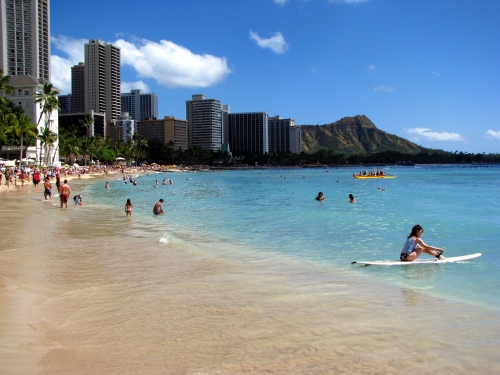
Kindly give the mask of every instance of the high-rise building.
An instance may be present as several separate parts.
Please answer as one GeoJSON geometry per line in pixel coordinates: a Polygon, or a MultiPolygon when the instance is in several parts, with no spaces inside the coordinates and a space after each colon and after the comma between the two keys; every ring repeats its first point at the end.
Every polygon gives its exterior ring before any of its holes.
{"type": "Polygon", "coordinates": [[[204,150],[215,151],[220,150],[222,141],[222,130],[221,107],[220,101],[216,99],[205,99],[205,95],[202,94],[192,95],[192,100],[186,101],[186,116],[188,124],[189,147],[197,146],[204,150]]]}
{"type": "MultiPolygon", "coordinates": [[[[10,76],[9,84],[14,88],[14,95],[7,95],[5,96],[17,105],[23,107],[26,116],[31,117],[32,122],[38,125],[38,132],[42,133],[44,128],[47,127],[57,135],[59,131],[59,126],[58,109],[54,110],[46,116],[39,104],[35,103],[34,95],[43,92],[44,82],[30,75],[10,76]]],[[[43,159],[52,164],[59,161],[59,154],[58,139],[50,148],[43,147],[38,138],[36,142],[37,163],[42,163],[43,159]],[[49,153],[46,155],[46,150],[49,153]]]]}
{"type": "Polygon", "coordinates": [[[289,130],[290,126],[294,126],[294,119],[283,119],[279,116],[269,117],[269,150],[271,153],[288,152],[290,151],[290,132],[289,130]]]}
{"type": "Polygon", "coordinates": [[[302,130],[300,126],[290,126],[289,130],[290,134],[290,152],[294,153],[295,154],[300,154],[302,151],[302,130]]]}
{"type": "Polygon", "coordinates": [[[158,99],[156,93],[143,93],[139,89],[133,90],[129,93],[121,93],[121,108],[122,112],[128,112],[130,115],[136,122],[141,120],[150,119],[156,119],[158,116],[158,99]]]}
{"type": "Polygon", "coordinates": [[[72,98],[72,94],[69,94],[65,95],[59,95],[58,98],[60,106],[59,109],[59,113],[62,113],[67,114],[72,113],[71,106],[72,98]]]}
{"type": "Polygon", "coordinates": [[[5,75],[29,75],[39,80],[50,81],[50,25],[49,0],[0,0],[0,39],[1,43],[0,54],[0,67],[5,75]]]}
{"type": "Polygon", "coordinates": [[[265,154],[269,152],[268,114],[264,112],[256,112],[254,113],[232,113],[228,114],[229,136],[229,145],[231,150],[235,155],[256,154],[256,153],[265,154]]]}
{"type": "Polygon", "coordinates": [[[71,88],[72,86],[71,110],[75,113],[85,113],[86,109],[85,104],[85,66],[83,62],[80,62],[79,64],[72,67],[71,70],[71,88]]]}
{"type": "Polygon", "coordinates": [[[228,116],[230,112],[230,106],[228,105],[222,105],[221,119],[222,121],[222,144],[227,144],[229,143],[229,139],[228,116]]]}
{"type": "Polygon", "coordinates": [[[85,62],[84,66],[85,76],[85,112],[94,111],[100,113],[106,113],[106,119],[110,122],[119,118],[121,111],[120,78],[120,49],[116,46],[102,42],[98,39],[91,39],[85,46],[85,62]]]}
{"type": "Polygon", "coordinates": [[[148,140],[155,139],[160,140],[164,145],[172,141],[175,149],[180,148],[184,150],[188,148],[188,122],[185,120],[177,119],[172,116],[165,116],[164,119],[152,119],[142,120],[137,122],[137,133],[141,136],[148,140]]]}
{"type": "Polygon", "coordinates": [[[131,118],[127,112],[122,112],[121,116],[115,122],[115,126],[120,127],[122,127],[122,138],[124,142],[128,142],[128,141],[133,139],[133,137],[136,131],[136,126],[135,121],[132,117],[131,118]]]}

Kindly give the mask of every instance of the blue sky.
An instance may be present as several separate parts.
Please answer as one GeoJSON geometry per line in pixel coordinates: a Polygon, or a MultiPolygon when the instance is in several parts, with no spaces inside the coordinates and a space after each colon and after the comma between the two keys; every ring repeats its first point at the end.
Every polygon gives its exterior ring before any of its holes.
{"type": "Polygon", "coordinates": [[[231,112],[262,112],[294,119],[297,125],[332,123],[344,117],[365,114],[381,130],[406,138],[426,147],[465,152],[500,152],[500,0],[181,0],[114,1],[108,0],[87,0],[83,2],[51,0],[52,82],[66,93],[70,92],[70,67],[83,60],[83,43],[95,38],[121,46],[122,71],[122,93],[138,88],[159,94],[159,117],[170,115],[185,119],[185,102],[194,94],[203,94],[229,105],[231,112]]]}

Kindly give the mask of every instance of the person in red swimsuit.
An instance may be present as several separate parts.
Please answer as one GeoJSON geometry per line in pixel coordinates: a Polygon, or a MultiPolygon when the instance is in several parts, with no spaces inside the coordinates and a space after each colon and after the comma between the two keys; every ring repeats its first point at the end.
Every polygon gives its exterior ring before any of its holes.
{"type": "Polygon", "coordinates": [[[71,191],[66,179],[65,178],[63,185],[61,185],[59,190],[60,196],[61,208],[63,208],[63,204],[67,205],[66,206],[67,209],[68,207],[68,201],[71,191]]]}

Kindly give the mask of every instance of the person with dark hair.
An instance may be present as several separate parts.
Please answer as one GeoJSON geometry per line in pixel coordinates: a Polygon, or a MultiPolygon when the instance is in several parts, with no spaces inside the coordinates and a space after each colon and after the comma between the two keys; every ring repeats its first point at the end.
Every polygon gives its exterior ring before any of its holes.
{"type": "Polygon", "coordinates": [[[412,261],[416,259],[423,252],[435,257],[440,260],[446,259],[441,255],[445,250],[441,248],[430,246],[424,243],[420,237],[423,235],[424,229],[418,224],[413,227],[411,232],[406,241],[401,251],[400,258],[401,261],[412,261]]]}
{"type": "Polygon", "coordinates": [[[156,203],[153,209],[153,213],[156,215],[164,214],[164,209],[163,211],[162,205],[164,201],[163,199],[160,199],[159,202],[156,203]]]}
{"type": "Polygon", "coordinates": [[[354,194],[349,194],[349,199],[350,203],[356,203],[356,201],[353,195],[354,194]]]}
{"type": "Polygon", "coordinates": [[[319,192],[317,198],[316,196],[315,200],[322,201],[325,199],[323,193],[321,192],[319,192]]]}
{"type": "Polygon", "coordinates": [[[132,209],[133,205],[130,198],[128,198],[125,207],[126,216],[132,215],[132,209]]]}

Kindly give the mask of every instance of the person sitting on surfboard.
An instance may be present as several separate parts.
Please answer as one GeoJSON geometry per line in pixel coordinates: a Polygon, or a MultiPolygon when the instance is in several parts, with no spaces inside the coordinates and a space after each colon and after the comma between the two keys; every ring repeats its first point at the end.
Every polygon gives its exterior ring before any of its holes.
{"type": "Polygon", "coordinates": [[[430,246],[424,243],[420,238],[424,231],[422,227],[418,224],[413,227],[411,232],[406,241],[401,251],[400,258],[401,261],[413,261],[423,252],[436,257],[439,260],[444,260],[445,258],[441,255],[445,250],[441,248],[430,246]]]}

